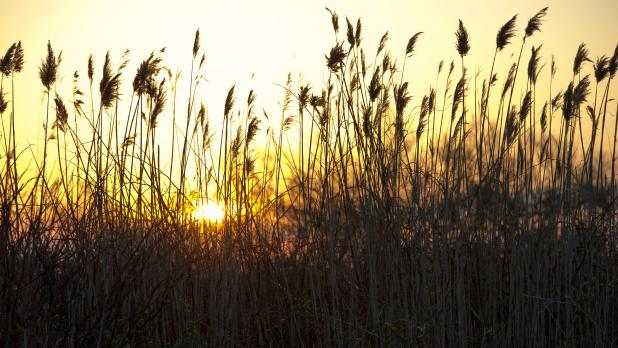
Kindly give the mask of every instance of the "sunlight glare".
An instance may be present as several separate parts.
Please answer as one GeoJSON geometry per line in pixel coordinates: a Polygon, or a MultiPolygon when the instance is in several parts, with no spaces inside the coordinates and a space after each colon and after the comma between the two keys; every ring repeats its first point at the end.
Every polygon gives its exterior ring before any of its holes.
{"type": "Polygon", "coordinates": [[[221,223],[225,216],[225,211],[223,205],[215,201],[207,199],[203,199],[195,202],[194,205],[194,210],[191,216],[196,220],[205,222],[216,223],[221,223]]]}

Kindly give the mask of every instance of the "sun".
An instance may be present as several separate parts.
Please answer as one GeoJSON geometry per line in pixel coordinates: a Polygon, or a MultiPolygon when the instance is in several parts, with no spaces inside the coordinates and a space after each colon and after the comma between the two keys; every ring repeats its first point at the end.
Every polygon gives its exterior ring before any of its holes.
{"type": "Polygon", "coordinates": [[[223,205],[215,201],[207,199],[202,199],[194,202],[194,210],[192,214],[193,218],[199,221],[214,223],[221,223],[225,216],[225,211],[223,205]]]}

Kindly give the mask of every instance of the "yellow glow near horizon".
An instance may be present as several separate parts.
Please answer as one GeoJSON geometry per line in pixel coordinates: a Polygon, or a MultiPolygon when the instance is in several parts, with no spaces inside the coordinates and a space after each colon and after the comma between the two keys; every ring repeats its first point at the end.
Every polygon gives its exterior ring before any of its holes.
{"type": "MultiPolygon", "coordinates": [[[[327,7],[340,15],[339,41],[345,40],[345,18],[362,19],[363,45],[371,58],[383,32],[389,31],[388,50],[401,66],[407,39],[416,32],[423,31],[414,56],[406,65],[405,78],[411,81],[412,105],[418,105],[430,86],[436,83],[435,73],[440,60],[460,62],[454,47],[454,33],[458,19],[462,19],[471,35],[471,50],[465,61],[471,76],[480,68],[478,87],[487,76],[495,46],[495,33],[513,14],[518,14],[517,37],[497,58],[495,71],[502,79],[519,48],[521,34],[528,19],[542,7],[550,6],[541,30],[526,42],[522,64],[527,64],[531,45],[544,44],[541,53],[544,67],[538,87],[538,100],[547,100],[548,72],[552,54],[557,58],[558,73],[554,81],[554,92],[565,88],[571,78],[573,57],[580,43],[585,42],[590,50],[590,58],[612,54],[618,37],[615,15],[618,11],[618,0],[593,0],[583,4],[578,0],[517,1],[455,0],[422,1],[399,0],[380,3],[370,0],[322,0],[318,1],[278,0],[245,1],[189,0],[84,1],[80,0],[23,0],[9,2],[0,13],[0,55],[14,42],[22,39],[26,63],[23,72],[15,78],[15,97],[11,96],[17,121],[17,153],[22,152],[29,144],[41,144],[47,103],[38,76],[38,67],[46,52],[46,42],[50,39],[56,53],[64,51],[56,91],[68,102],[71,97],[73,71],[81,74],[79,86],[86,93],[84,110],[91,109],[86,72],[88,54],[93,53],[96,67],[93,86],[95,110],[98,110],[98,84],[105,52],[110,50],[114,68],[118,66],[122,52],[128,48],[130,61],[122,76],[120,119],[124,122],[132,92],[131,84],[137,65],[153,51],[165,46],[164,64],[174,71],[183,70],[178,86],[178,122],[183,123],[186,116],[182,111],[188,97],[191,52],[195,30],[200,29],[202,39],[201,51],[206,53],[204,80],[196,96],[196,103],[204,102],[208,107],[212,125],[219,125],[226,93],[232,85],[236,84],[237,107],[241,108],[249,90],[254,89],[257,95],[255,110],[265,109],[271,115],[278,115],[283,89],[275,84],[283,84],[289,71],[295,80],[321,88],[327,75],[324,56],[335,43],[327,7]]],[[[161,158],[166,159],[176,149],[171,148],[172,109],[170,100],[159,120],[156,139],[161,146],[161,158]]],[[[616,97],[618,84],[611,85],[610,97],[616,97]]],[[[523,88],[524,78],[520,76],[516,97],[523,88]]],[[[4,79],[3,88],[10,88],[10,80],[4,79]]],[[[24,154],[41,152],[34,148],[24,154]]],[[[49,119],[55,119],[52,106],[49,119]]],[[[442,76],[438,87],[445,87],[442,76]]],[[[586,74],[592,69],[588,63],[586,74]]],[[[279,120],[270,120],[275,126],[279,120]]]]}
{"type": "Polygon", "coordinates": [[[204,222],[215,223],[221,223],[225,217],[225,211],[223,205],[219,203],[212,200],[206,199],[202,199],[194,203],[194,210],[192,213],[192,217],[196,220],[204,222]]]}

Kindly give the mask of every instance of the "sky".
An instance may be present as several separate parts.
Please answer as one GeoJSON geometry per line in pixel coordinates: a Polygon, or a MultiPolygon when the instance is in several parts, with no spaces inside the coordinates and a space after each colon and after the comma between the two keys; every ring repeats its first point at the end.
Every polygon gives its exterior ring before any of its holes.
{"type": "MultiPolygon", "coordinates": [[[[586,42],[592,59],[602,54],[611,55],[618,42],[618,26],[614,18],[618,12],[618,0],[593,0],[585,2],[574,0],[544,1],[532,0],[513,1],[449,0],[424,1],[408,0],[395,1],[355,0],[320,1],[276,0],[245,1],[183,0],[172,1],[152,0],[113,0],[101,1],[79,0],[24,0],[16,1],[0,0],[7,3],[0,12],[0,50],[5,51],[12,42],[21,40],[25,51],[26,63],[24,70],[16,79],[15,101],[19,147],[38,142],[45,112],[45,97],[37,73],[49,39],[56,52],[63,51],[58,90],[63,98],[70,100],[72,74],[77,69],[81,75],[82,89],[86,89],[86,64],[89,53],[93,53],[96,66],[95,81],[98,81],[105,52],[109,50],[116,67],[123,51],[130,48],[130,63],[125,73],[122,100],[129,101],[131,92],[130,86],[137,64],[146,58],[151,51],[166,47],[164,63],[173,70],[182,69],[184,78],[179,86],[179,101],[185,100],[195,29],[201,30],[201,46],[206,55],[205,81],[196,98],[207,105],[213,122],[220,118],[226,93],[233,84],[237,85],[238,100],[245,101],[249,89],[256,89],[258,109],[277,114],[287,74],[291,73],[294,79],[320,86],[327,73],[324,56],[335,43],[327,7],[337,12],[342,27],[347,16],[354,24],[359,16],[363,24],[363,43],[368,52],[374,52],[383,33],[389,31],[388,47],[393,57],[401,63],[409,37],[419,31],[424,32],[417,45],[415,56],[406,63],[406,77],[412,84],[413,104],[417,104],[434,81],[439,60],[459,60],[453,44],[458,19],[462,20],[470,34],[471,51],[465,62],[470,70],[488,74],[495,45],[496,32],[512,15],[518,14],[518,37],[498,57],[495,70],[503,76],[509,66],[510,55],[518,51],[522,31],[528,19],[543,7],[550,6],[541,30],[528,41],[522,61],[527,62],[530,46],[542,43],[543,63],[548,63],[553,53],[559,66],[555,89],[563,89],[571,78],[572,61],[579,43],[586,42]]],[[[160,127],[169,131],[171,114],[169,108],[163,113],[160,127]]],[[[618,97],[617,88],[612,88],[613,96],[618,97]]]]}

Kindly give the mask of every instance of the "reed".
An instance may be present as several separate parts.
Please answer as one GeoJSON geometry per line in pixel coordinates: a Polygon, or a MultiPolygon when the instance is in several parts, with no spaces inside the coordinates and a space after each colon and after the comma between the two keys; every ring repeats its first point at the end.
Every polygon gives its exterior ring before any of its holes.
{"type": "Polygon", "coordinates": [[[201,85],[205,60],[197,30],[192,44],[186,116],[176,115],[179,72],[167,66],[164,49],[153,52],[140,62],[133,78],[131,96],[119,101],[130,53],[126,50],[114,64],[109,52],[103,58],[97,97],[94,91],[96,60],[90,54],[82,82],[79,69],[72,74],[71,97],[62,96],[60,58],[50,44],[38,72],[47,97],[42,153],[34,153],[34,162],[15,147],[15,123],[20,122],[12,81],[27,67],[21,42],[13,43],[0,60],[0,116],[10,113],[7,128],[3,120],[0,162],[0,342],[1,346],[166,346],[512,346],[612,346],[618,344],[618,261],[616,153],[617,124],[612,127],[615,100],[610,86],[618,65],[618,49],[588,65],[589,49],[581,43],[574,60],[572,81],[555,93],[556,59],[545,72],[540,42],[523,51],[527,39],[540,31],[547,7],[531,17],[523,30],[519,55],[501,54],[517,35],[517,14],[498,29],[489,75],[470,74],[471,35],[460,19],[455,32],[455,51],[461,62],[461,75],[452,61],[440,61],[434,82],[416,99],[405,66],[423,52],[422,31],[411,36],[399,60],[388,49],[388,31],[381,38],[374,56],[365,53],[362,21],[339,23],[338,13],[328,9],[334,37],[322,60],[327,77],[323,85],[312,86],[287,76],[278,109],[255,112],[257,93],[251,90],[244,100],[236,85],[229,87],[219,125],[209,113],[201,85]],[[171,139],[163,138],[159,123],[163,116],[173,121],[171,139]],[[202,217],[209,201],[220,205],[210,220],[202,217]],[[527,62],[526,78],[517,80],[521,61],[527,62]],[[171,144],[170,158],[163,158],[161,148],[171,144]],[[549,91],[535,88],[547,77],[549,91]],[[11,90],[4,89],[4,79],[11,77],[11,90]],[[56,141],[55,155],[46,145],[56,141]]]}

